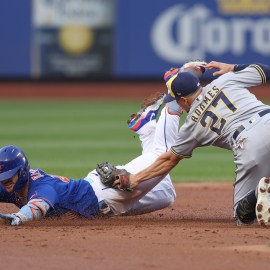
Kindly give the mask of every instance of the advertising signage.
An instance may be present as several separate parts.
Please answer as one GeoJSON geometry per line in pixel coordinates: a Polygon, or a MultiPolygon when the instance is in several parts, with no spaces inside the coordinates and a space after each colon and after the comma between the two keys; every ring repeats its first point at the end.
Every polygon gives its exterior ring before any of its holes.
{"type": "Polygon", "coordinates": [[[116,72],[119,77],[154,77],[159,76],[167,69],[172,66],[178,66],[187,61],[197,59],[209,61],[214,60],[232,63],[262,62],[270,65],[270,0],[240,0],[236,1],[230,0],[200,1],[174,1],[138,0],[136,1],[120,1],[116,40],[117,48],[117,61],[116,72]]]}
{"type": "Polygon", "coordinates": [[[33,0],[33,60],[32,75],[37,78],[80,78],[107,77],[113,76],[113,48],[114,8],[115,4],[113,0],[37,0],[33,0]]]}

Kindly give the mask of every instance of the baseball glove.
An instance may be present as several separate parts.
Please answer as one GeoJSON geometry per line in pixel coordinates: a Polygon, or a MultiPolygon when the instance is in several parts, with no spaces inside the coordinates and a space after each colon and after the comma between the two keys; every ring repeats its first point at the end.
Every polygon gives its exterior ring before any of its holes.
{"type": "Polygon", "coordinates": [[[117,168],[112,164],[108,162],[104,162],[102,163],[97,165],[96,170],[100,177],[101,181],[104,185],[108,187],[126,191],[133,191],[131,187],[130,186],[130,180],[129,175],[131,174],[124,169],[119,169],[117,168]],[[119,180],[119,184],[115,185],[114,184],[115,180],[119,180]]]}

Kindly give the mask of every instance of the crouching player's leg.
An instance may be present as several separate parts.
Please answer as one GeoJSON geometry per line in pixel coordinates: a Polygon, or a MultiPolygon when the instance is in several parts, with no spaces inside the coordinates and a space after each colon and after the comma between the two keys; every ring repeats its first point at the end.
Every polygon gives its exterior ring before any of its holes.
{"type": "Polygon", "coordinates": [[[238,204],[236,210],[236,221],[238,226],[252,224],[255,220],[257,218],[258,223],[263,226],[270,226],[270,176],[261,178],[257,187],[246,195],[238,204]]]}

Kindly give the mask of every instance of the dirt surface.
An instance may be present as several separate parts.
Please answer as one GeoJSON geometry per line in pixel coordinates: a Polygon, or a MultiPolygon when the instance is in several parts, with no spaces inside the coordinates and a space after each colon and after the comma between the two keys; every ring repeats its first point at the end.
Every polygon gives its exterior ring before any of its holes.
{"type": "MultiPolygon", "coordinates": [[[[124,82],[48,82],[44,83],[38,82],[0,82],[0,99],[8,99],[12,98],[21,99],[51,99],[51,98],[60,100],[89,99],[131,99],[141,99],[146,97],[149,95],[158,91],[163,92],[167,92],[165,85],[163,81],[147,82],[130,81],[130,82],[122,81],[124,82]]],[[[260,99],[270,99],[270,84],[254,87],[250,89],[260,99]]],[[[207,83],[204,81],[203,85],[207,83]]]]}
{"type": "MultiPolygon", "coordinates": [[[[0,250],[1,258],[1,269],[18,269],[22,270],[31,269],[100,269],[133,270],[144,269],[204,269],[211,270],[236,269],[240,270],[269,269],[270,253],[270,231],[256,224],[248,227],[237,227],[232,218],[232,184],[225,184],[176,184],[177,199],[174,205],[166,209],[151,214],[133,217],[117,217],[85,221],[44,220],[37,222],[29,223],[17,228],[11,227],[4,221],[0,220],[1,240],[0,250]]],[[[0,211],[8,212],[17,210],[13,205],[3,204],[0,211]]]]}

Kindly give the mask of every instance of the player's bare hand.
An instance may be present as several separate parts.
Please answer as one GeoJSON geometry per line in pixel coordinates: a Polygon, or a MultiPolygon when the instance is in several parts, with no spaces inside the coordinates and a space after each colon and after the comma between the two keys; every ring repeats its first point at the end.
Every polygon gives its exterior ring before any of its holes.
{"type": "Polygon", "coordinates": [[[234,67],[234,64],[230,64],[219,62],[212,61],[206,65],[205,68],[209,70],[216,69],[218,69],[218,71],[214,72],[213,75],[216,76],[224,74],[228,72],[233,71],[234,67]]]}
{"type": "Polygon", "coordinates": [[[135,189],[138,185],[139,184],[136,180],[136,179],[135,175],[131,174],[129,179],[130,187],[133,189],[135,189]]]}
{"type": "Polygon", "coordinates": [[[135,179],[134,175],[130,174],[127,175],[123,176],[122,176],[118,178],[118,179],[114,181],[113,186],[121,190],[134,191],[132,190],[138,186],[138,184],[135,179]]]}

